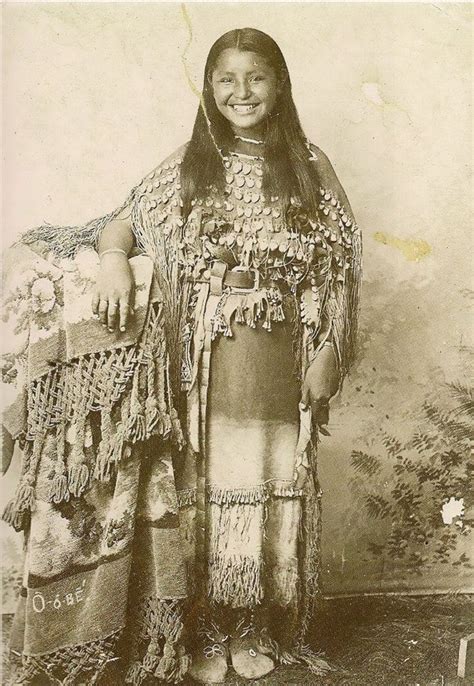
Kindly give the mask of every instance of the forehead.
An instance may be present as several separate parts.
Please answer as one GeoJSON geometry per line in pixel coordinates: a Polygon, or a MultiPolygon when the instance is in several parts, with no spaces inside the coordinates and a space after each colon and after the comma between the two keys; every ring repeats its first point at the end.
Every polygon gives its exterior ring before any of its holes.
{"type": "Polygon", "coordinates": [[[237,48],[228,48],[221,52],[216,62],[215,71],[238,73],[239,72],[250,72],[257,70],[273,71],[264,57],[254,52],[240,50],[237,48]]]}

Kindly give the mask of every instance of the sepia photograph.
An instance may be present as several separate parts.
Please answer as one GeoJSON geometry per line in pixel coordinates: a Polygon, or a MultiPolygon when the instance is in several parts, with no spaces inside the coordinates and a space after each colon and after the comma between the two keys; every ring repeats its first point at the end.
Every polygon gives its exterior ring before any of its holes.
{"type": "Polygon", "coordinates": [[[468,686],[474,683],[473,539],[474,513],[473,269],[472,82],[473,4],[465,2],[10,2],[2,5],[2,475],[1,485],[2,683],[7,686],[145,686],[210,684],[280,686],[468,686]]]}

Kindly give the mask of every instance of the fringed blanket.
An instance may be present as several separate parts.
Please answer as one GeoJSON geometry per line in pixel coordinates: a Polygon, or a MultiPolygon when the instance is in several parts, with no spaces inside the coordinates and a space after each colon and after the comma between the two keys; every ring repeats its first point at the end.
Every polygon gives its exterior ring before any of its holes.
{"type": "Polygon", "coordinates": [[[99,256],[92,249],[79,252],[74,260],[51,261],[20,244],[8,257],[4,307],[6,352],[3,357],[3,378],[17,387],[3,417],[7,430],[23,445],[21,477],[16,494],[6,508],[4,519],[27,535],[25,573],[12,636],[12,649],[23,656],[23,682],[42,672],[66,685],[85,675],[92,684],[110,660],[120,655],[118,643],[127,629],[128,679],[138,684],[150,673],[168,682],[180,681],[189,662],[180,644],[182,601],[187,593],[171,453],[179,451],[183,441],[168,381],[168,357],[161,318],[162,306],[150,259],[144,256],[131,259],[137,288],[135,317],[126,334],[113,335],[92,318],[91,300],[99,256]]]}

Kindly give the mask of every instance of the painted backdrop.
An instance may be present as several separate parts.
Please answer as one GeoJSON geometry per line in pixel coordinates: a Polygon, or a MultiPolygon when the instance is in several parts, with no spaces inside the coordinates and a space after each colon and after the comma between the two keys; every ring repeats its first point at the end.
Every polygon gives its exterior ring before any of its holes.
{"type": "MultiPolygon", "coordinates": [[[[255,26],[273,35],[286,55],[303,124],[310,139],[328,153],[348,194],[365,236],[364,279],[359,359],[331,413],[331,437],[322,439],[319,471],[324,492],[323,584],[325,593],[464,590],[472,586],[472,568],[467,557],[473,512],[469,495],[467,439],[472,430],[473,398],[469,384],[471,279],[469,259],[472,133],[471,126],[471,8],[468,4],[236,3],[190,3],[184,13],[180,4],[38,4],[4,6],[4,245],[22,230],[46,220],[54,224],[79,223],[116,207],[139,179],[189,136],[197,104],[191,83],[199,84],[208,47],[222,32],[240,26],[255,26]]],[[[7,580],[13,577],[21,555],[19,539],[3,530],[7,580]]],[[[4,500],[13,486],[14,470],[3,481],[4,500]]]]}

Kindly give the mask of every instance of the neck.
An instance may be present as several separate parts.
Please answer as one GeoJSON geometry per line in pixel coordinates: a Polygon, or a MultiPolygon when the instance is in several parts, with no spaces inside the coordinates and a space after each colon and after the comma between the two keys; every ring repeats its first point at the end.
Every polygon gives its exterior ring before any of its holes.
{"type": "Polygon", "coordinates": [[[231,146],[235,153],[236,152],[241,153],[246,155],[258,157],[263,155],[265,149],[264,142],[259,139],[254,139],[259,141],[255,142],[251,137],[241,136],[234,135],[234,144],[231,146]]]}
{"type": "Polygon", "coordinates": [[[255,138],[248,136],[234,134],[235,139],[236,139],[245,143],[256,145],[262,145],[264,144],[264,140],[260,138],[255,138]]]}

